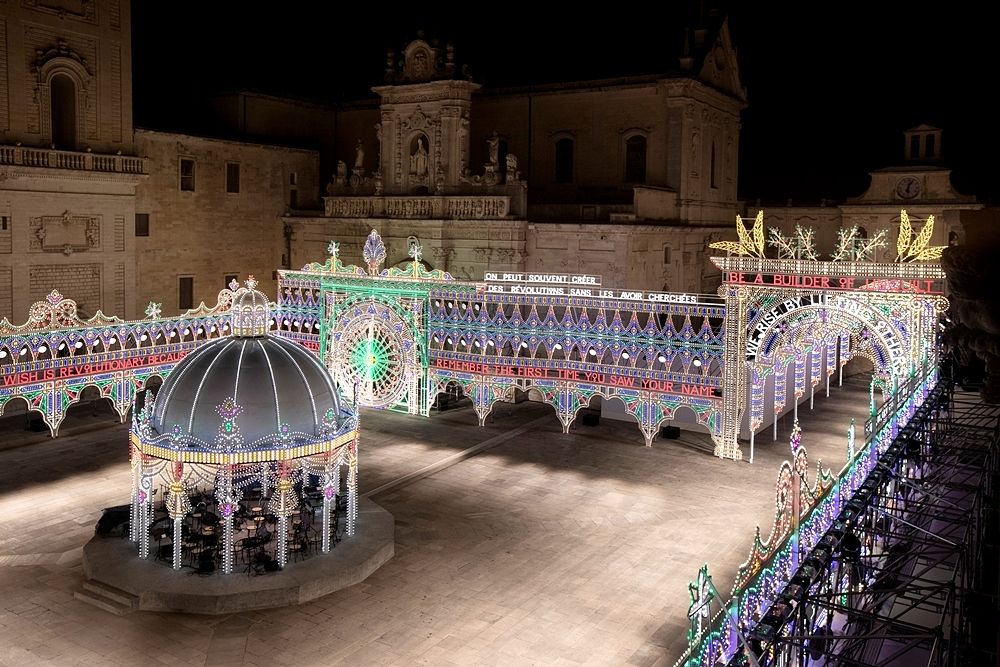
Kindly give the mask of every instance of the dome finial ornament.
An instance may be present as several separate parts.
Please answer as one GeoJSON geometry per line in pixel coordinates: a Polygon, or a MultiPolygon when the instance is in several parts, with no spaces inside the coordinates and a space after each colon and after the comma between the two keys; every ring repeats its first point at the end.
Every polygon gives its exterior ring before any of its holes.
{"type": "Polygon", "coordinates": [[[250,274],[245,282],[246,287],[234,288],[237,284],[235,280],[230,283],[230,287],[234,292],[231,314],[233,335],[239,337],[255,337],[266,336],[270,328],[270,311],[268,297],[255,288],[259,282],[250,274]]]}

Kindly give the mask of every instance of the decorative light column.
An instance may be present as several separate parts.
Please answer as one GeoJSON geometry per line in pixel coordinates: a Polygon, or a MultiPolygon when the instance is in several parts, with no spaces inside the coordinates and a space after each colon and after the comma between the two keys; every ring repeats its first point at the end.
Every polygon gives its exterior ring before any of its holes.
{"type": "Polygon", "coordinates": [[[278,531],[277,557],[279,564],[282,568],[287,564],[288,546],[287,542],[288,518],[298,509],[298,499],[294,491],[292,481],[289,476],[288,462],[280,461],[278,465],[278,479],[276,491],[272,496],[268,506],[268,511],[277,517],[278,531]]]}
{"type": "Polygon", "coordinates": [[[775,370],[774,389],[774,410],[773,433],[773,440],[777,439],[777,421],[786,401],[787,391],[786,384],[788,368],[786,364],[779,362],[776,366],[775,370]]]}
{"type": "Polygon", "coordinates": [[[139,499],[141,472],[141,465],[142,455],[139,449],[133,444],[130,448],[130,462],[132,477],[131,503],[130,514],[129,537],[130,541],[134,542],[138,541],[140,517],[140,503],[139,499]]]}
{"type": "Polygon", "coordinates": [[[223,531],[222,538],[222,569],[225,574],[232,574],[235,547],[234,540],[233,516],[238,503],[234,488],[232,465],[226,464],[220,468],[216,484],[216,500],[222,516],[222,527],[223,531]]]}
{"type": "Polygon", "coordinates": [[[850,335],[847,331],[841,334],[839,341],[839,371],[838,386],[842,386],[843,382],[843,368],[848,363],[849,357],[850,335]]]}
{"type": "Polygon", "coordinates": [[[216,436],[216,446],[227,454],[222,458],[225,463],[218,469],[215,492],[217,504],[222,514],[223,544],[222,565],[223,573],[230,574],[233,568],[234,542],[233,515],[238,503],[233,483],[232,454],[243,447],[244,439],[236,420],[243,410],[232,397],[228,397],[216,407],[216,412],[222,420],[216,436]]]}
{"type": "Polygon", "coordinates": [[[799,401],[804,394],[805,384],[805,374],[806,366],[805,359],[798,352],[795,357],[794,380],[794,412],[793,419],[797,421],[798,415],[798,407],[799,401]]]}
{"type": "Polygon", "coordinates": [[[852,418],[848,431],[848,464],[853,460],[855,453],[855,433],[856,429],[855,422],[855,418],[852,418]]]}
{"type": "Polygon", "coordinates": [[[348,501],[346,523],[346,534],[353,537],[354,533],[358,510],[357,487],[357,474],[358,470],[357,449],[357,441],[356,439],[349,445],[348,456],[348,472],[347,485],[348,501]]]}
{"type": "Polygon", "coordinates": [[[829,398],[830,392],[830,378],[833,374],[836,363],[836,338],[832,336],[827,339],[826,348],[825,366],[826,384],[826,397],[829,398]]]}
{"type": "Polygon", "coordinates": [[[173,569],[177,570],[181,568],[182,552],[183,522],[187,514],[192,508],[189,497],[183,483],[184,467],[182,462],[175,462],[173,466],[170,484],[167,491],[166,504],[169,515],[173,521],[172,562],[173,569]]]}
{"type": "Polygon", "coordinates": [[[149,554],[150,543],[149,532],[151,514],[153,510],[152,501],[152,476],[145,465],[145,457],[141,455],[139,483],[139,488],[137,494],[139,524],[137,530],[139,556],[146,559],[149,554]]]}
{"type": "Polygon", "coordinates": [[[822,342],[814,342],[810,354],[810,383],[811,387],[810,406],[810,410],[814,408],[815,387],[819,384],[821,376],[822,357],[824,349],[822,342]]]}
{"type": "Polygon", "coordinates": [[[328,553],[331,548],[331,506],[335,512],[336,494],[340,486],[340,467],[342,463],[342,457],[339,453],[335,460],[330,452],[324,475],[323,496],[322,553],[328,553]]]}

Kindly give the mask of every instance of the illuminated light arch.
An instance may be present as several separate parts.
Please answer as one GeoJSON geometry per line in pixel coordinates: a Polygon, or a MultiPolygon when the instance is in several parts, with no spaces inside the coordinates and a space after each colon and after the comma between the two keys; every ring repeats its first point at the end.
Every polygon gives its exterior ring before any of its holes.
{"type": "Polygon", "coordinates": [[[774,365],[774,351],[791,347],[801,349],[801,333],[820,331],[814,338],[824,341],[834,333],[847,330],[851,335],[851,348],[859,352],[868,348],[857,339],[867,330],[872,330],[872,321],[885,328],[882,334],[872,335],[867,338],[867,343],[881,350],[886,361],[877,361],[874,356],[869,356],[875,365],[877,372],[883,375],[902,374],[909,371],[908,357],[905,352],[909,347],[909,337],[901,333],[897,326],[875,308],[859,302],[859,309],[870,315],[871,322],[854,313],[830,309],[827,305],[806,305],[787,312],[775,319],[760,335],[761,341],[756,363],[774,365]],[[897,344],[891,348],[885,342],[891,339],[897,344]]]}
{"type": "Polygon", "coordinates": [[[21,401],[26,405],[25,414],[29,414],[35,412],[39,414],[44,418],[45,416],[43,411],[33,407],[27,397],[17,394],[5,396],[0,396],[0,416],[5,416],[7,405],[15,401],[21,401]]]}
{"type": "Polygon", "coordinates": [[[410,309],[399,301],[368,294],[356,294],[335,305],[331,310],[324,362],[347,396],[362,406],[382,409],[392,407],[404,402],[411,406],[410,412],[424,412],[426,400],[419,396],[419,385],[423,378],[423,369],[420,361],[425,354],[420,344],[421,334],[417,329],[410,309]]]}

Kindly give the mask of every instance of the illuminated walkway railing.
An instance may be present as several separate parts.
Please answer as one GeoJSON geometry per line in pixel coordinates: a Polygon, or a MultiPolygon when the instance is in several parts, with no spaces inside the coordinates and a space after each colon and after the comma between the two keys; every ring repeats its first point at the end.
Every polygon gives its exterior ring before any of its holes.
{"type": "Polygon", "coordinates": [[[129,321],[99,313],[86,321],[78,317],[76,303],[54,291],[47,298],[31,306],[28,322],[17,326],[6,320],[0,321],[0,415],[11,400],[24,399],[30,412],[39,412],[54,438],[69,406],[81,400],[84,389],[95,386],[102,398],[109,399],[123,422],[137,392],[142,390],[151,376],[164,377],[184,356],[204,342],[229,334],[229,310],[231,291],[223,290],[215,307],[200,306],[177,317],[160,318],[158,304],[151,304],[147,320],[129,321]]]}
{"type": "MultiPolygon", "coordinates": [[[[814,584],[817,572],[832,559],[831,534],[843,534],[861,512],[877,485],[869,480],[869,476],[884,463],[881,458],[888,454],[895,456],[902,446],[897,440],[900,433],[911,421],[921,421],[939,402],[938,369],[933,367],[905,380],[866,425],[867,436],[864,446],[855,451],[837,477],[824,484],[823,472],[818,470],[816,485],[811,489],[805,482],[805,470],[798,456],[795,463],[783,465],[777,489],[779,504],[771,536],[765,544],[758,533],[749,560],[738,569],[731,595],[724,601],[705,572],[698,580],[708,584],[692,584],[693,598],[688,648],[674,667],[712,667],[721,659],[732,665],[753,664],[743,662],[746,645],[759,649],[783,630],[783,622],[788,616],[788,596],[801,595],[814,584]]],[[[758,655],[759,664],[787,664],[769,662],[758,655]]]]}
{"type": "MultiPolygon", "coordinates": [[[[444,271],[427,271],[418,261],[382,270],[374,259],[367,269],[343,264],[335,253],[323,264],[311,264],[301,271],[280,271],[276,324],[278,334],[317,350],[344,387],[358,387],[358,401],[364,407],[387,408],[426,415],[437,396],[459,387],[471,400],[481,425],[498,402],[515,400],[517,392],[534,392],[554,408],[565,431],[595,396],[620,400],[650,444],[664,423],[677,417],[678,409],[688,408],[688,420],[702,424],[715,439],[721,434],[723,328],[726,310],[718,296],[631,292],[585,289],[572,291],[539,289],[537,293],[520,293],[496,284],[455,280],[444,271]]],[[[386,251],[378,234],[372,231],[365,249],[371,257],[384,257],[386,251]]]]}
{"type": "Polygon", "coordinates": [[[936,386],[908,423],[902,427],[814,549],[806,557],[788,585],[748,634],[748,650],[731,657],[731,667],[748,665],[833,664],[872,667],[896,665],[960,666],[996,663],[996,623],[988,609],[995,598],[995,581],[987,555],[988,524],[996,521],[995,487],[1000,441],[1000,408],[953,395],[950,377],[936,386]]]}

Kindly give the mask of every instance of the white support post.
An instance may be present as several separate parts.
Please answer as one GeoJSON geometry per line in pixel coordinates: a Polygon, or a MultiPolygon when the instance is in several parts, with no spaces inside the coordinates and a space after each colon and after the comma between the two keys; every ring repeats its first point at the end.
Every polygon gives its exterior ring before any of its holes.
{"type": "Polygon", "coordinates": [[[773,427],[773,441],[776,441],[777,437],[777,426],[778,416],[776,412],[774,416],[773,427]]]}
{"type": "Polygon", "coordinates": [[[328,553],[330,550],[331,538],[330,515],[331,499],[327,494],[327,489],[324,489],[324,495],[322,513],[322,553],[328,553]]]}
{"type": "Polygon", "coordinates": [[[278,531],[277,554],[277,558],[279,565],[283,570],[287,563],[288,547],[287,542],[288,518],[282,514],[278,516],[277,525],[278,531]]]}
{"type": "Polygon", "coordinates": [[[754,458],[755,433],[753,429],[751,429],[750,438],[750,454],[749,461],[752,465],[754,458]]]}
{"type": "Polygon", "coordinates": [[[810,410],[813,410],[814,406],[815,386],[812,386],[810,394],[810,410]]]}
{"type": "Polygon", "coordinates": [[[182,533],[183,517],[174,518],[173,535],[173,549],[172,566],[175,571],[181,568],[182,550],[182,533]]]}
{"type": "Polygon", "coordinates": [[[827,374],[826,379],[826,397],[829,398],[830,394],[830,376],[831,375],[827,374]]]}

